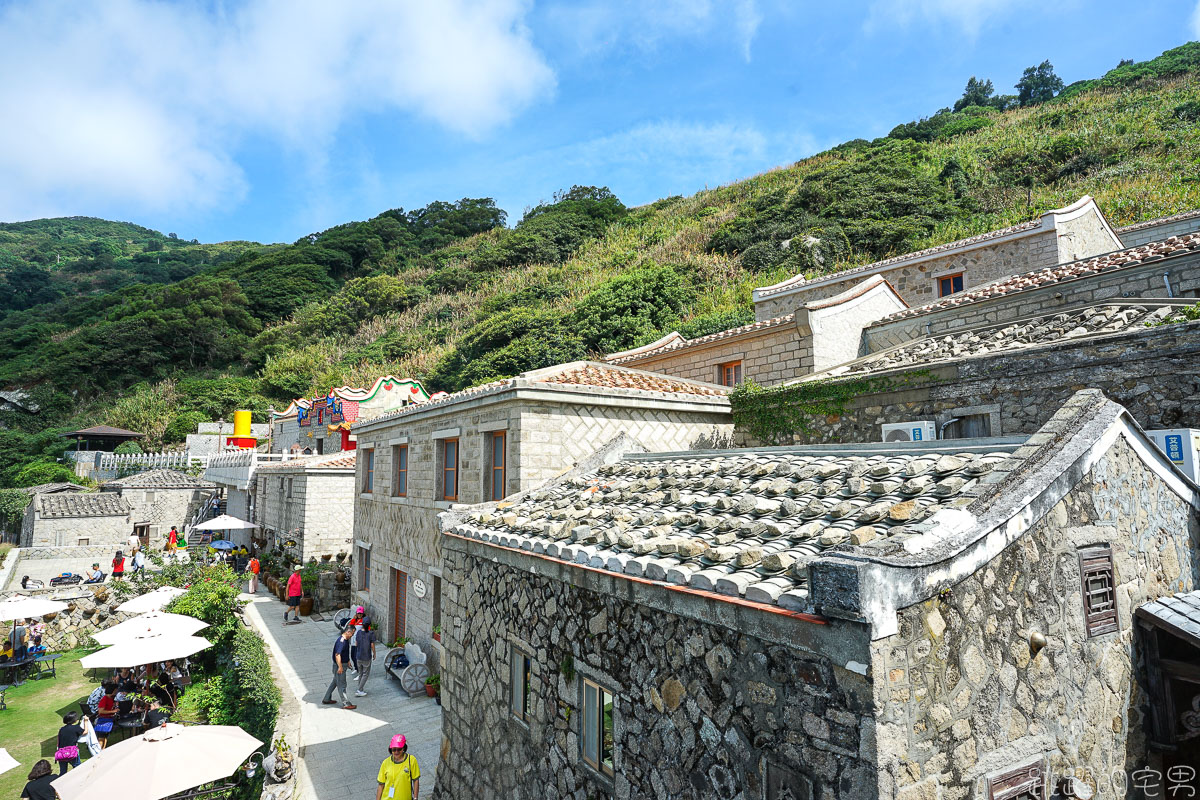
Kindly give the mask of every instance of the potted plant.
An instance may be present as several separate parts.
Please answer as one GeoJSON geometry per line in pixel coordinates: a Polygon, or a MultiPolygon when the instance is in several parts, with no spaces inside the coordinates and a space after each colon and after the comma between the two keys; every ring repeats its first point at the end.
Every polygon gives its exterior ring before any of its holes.
{"type": "Polygon", "coordinates": [[[333,558],[333,554],[328,553],[320,555],[323,562],[328,562],[333,558]]]}
{"type": "Polygon", "coordinates": [[[348,554],[344,551],[341,551],[336,554],[336,560],[340,563],[344,562],[348,554]]]}
{"type": "Polygon", "coordinates": [[[434,641],[440,642],[441,640],[442,626],[435,626],[433,629],[433,637],[434,641]]]}
{"type": "Polygon", "coordinates": [[[439,693],[440,687],[440,677],[439,673],[433,673],[426,679],[425,686],[426,694],[430,697],[434,697],[439,693]]]}
{"type": "Polygon", "coordinates": [[[312,613],[315,600],[313,595],[317,587],[319,568],[316,564],[311,563],[304,566],[300,571],[302,595],[298,612],[303,616],[307,616],[312,613]]]}

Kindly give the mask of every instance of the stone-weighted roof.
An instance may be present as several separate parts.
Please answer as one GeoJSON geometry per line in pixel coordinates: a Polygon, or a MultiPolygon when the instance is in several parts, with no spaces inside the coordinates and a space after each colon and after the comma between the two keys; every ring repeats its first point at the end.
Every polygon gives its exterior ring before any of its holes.
{"type": "Polygon", "coordinates": [[[950,295],[932,303],[896,312],[881,319],[876,324],[909,318],[1000,297],[1004,297],[1070,280],[1104,272],[1156,262],[1200,252],[1200,231],[1098,256],[1022,274],[1005,277],[976,288],[950,295]]]}
{"type": "Polygon", "coordinates": [[[100,492],[98,493],[63,493],[43,495],[38,495],[34,498],[39,504],[39,510],[41,518],[125,516],[129,514],[133,508],[116,492],[100,492]]]}
{"type": "Polygon", "coordinates": [[[124,478],[116,479],[105,483],[104,487],[157,489],[216,489],[216,484],[198,477],[177,470],[163,469],[156,469],[137,473],[124,478]]]}
{"type": "Polygon", "coordinates": [[[1083,308],[1075,311],[1048,314],[1027,320],[917,339],[858,359],[811,378],[879,371],[916,365],[925,366],[942,361],[982,355],[1002,353],[1072,339],[1123,332],[1183,319],[1180,306],[1149,303],[1135,304],[1105,304],[1083,308]]]}
{"type": "Polygon", "coordinates": [[[567,477],[525,495],[514,504],[458,511],[445,522],[452,533],[593,567],[802,611],[808,605],[807,564],[825,551],[900,545],[911,536],[910,526],[941,510],[972,502],[963,495],[1007,457],[1017,445],[964,441],[915,447],[878,444],[838,448],[796,448],[783,451],[726,451],[687,457],[655,456],[630,457],[587,474],[567,477]]]}

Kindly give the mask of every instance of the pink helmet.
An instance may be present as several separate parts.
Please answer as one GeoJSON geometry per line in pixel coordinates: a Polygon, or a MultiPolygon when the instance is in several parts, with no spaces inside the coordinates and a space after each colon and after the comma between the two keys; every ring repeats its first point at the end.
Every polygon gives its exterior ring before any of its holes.
{"type": "Polygon", "coordinates": [[[389,749],[401,749],[406,747],[406,739],[404,735],[399,734],[392,737],[390,742],[389,749]]]}
{"type": "Polygon", "coordinates": [[[365,613],[365,608],[361,606],[359,606],[355,609],[356,614],[361,614],[365,613]]]}

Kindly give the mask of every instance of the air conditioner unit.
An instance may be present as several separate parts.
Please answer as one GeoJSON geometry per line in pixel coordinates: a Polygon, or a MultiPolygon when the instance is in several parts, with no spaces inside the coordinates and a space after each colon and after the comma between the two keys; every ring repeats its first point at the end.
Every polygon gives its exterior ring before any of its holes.
{"type": "Polygon", "coordinates": [[[883,442],[890,442],[931,441],[936,440],[937,436],[935,423],[931,421],[914,421],[905,423],[888,423],[881,426],[883,442]]]}
{"type": "Polygon", "coordinates": [[[1194,481],[1197,481],[1198,450],[1200,452],[1200,429],[1162,429],[1145,431],[1170,461],[1178,467],[1194,481]]]}

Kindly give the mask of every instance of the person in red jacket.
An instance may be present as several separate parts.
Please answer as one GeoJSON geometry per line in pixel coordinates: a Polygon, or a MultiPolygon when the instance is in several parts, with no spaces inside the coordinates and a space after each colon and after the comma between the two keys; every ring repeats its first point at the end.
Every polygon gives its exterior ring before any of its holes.
{"type": "Polygon", "coordinates": [[[295,565],[292,573],[287,582],[287,605],[284,616],[284,624],[288,623],[288,614],[294,612],[294,622],[302,622],[298,610],[302,593],[302,584],[300,572],[301,568],[300,565],[295,565]]]}
{"type": "Polygon", "coordinates": [[[125,566],[125,558],[122,551],[117,551],[112,562],[112,578],[115,580],[121,580],[123,577],[125,566]]]}

